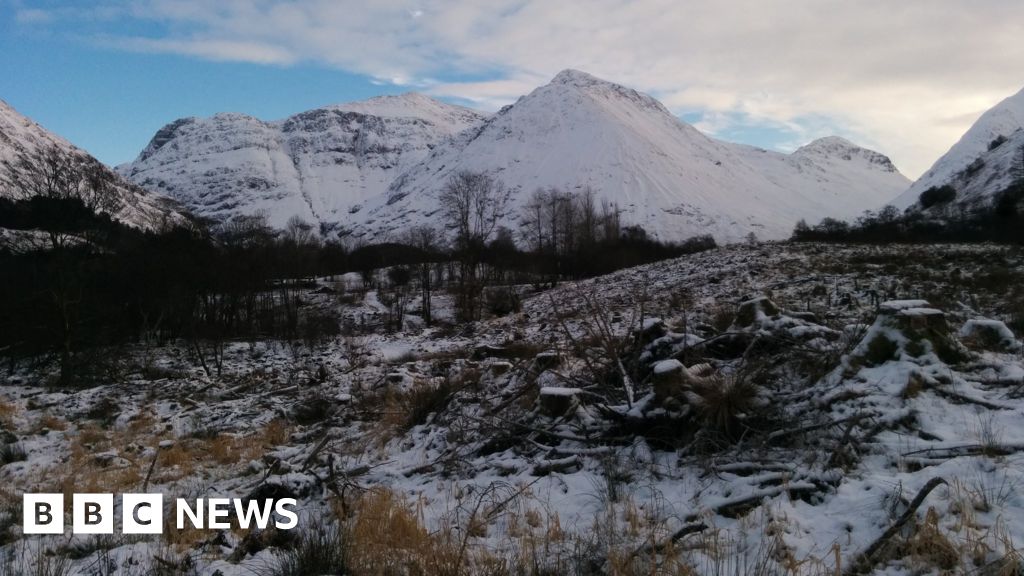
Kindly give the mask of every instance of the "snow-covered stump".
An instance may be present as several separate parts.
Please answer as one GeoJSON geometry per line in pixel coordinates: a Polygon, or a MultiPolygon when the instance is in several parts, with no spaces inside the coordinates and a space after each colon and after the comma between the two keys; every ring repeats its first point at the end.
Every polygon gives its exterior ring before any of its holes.
{"type": "Polygon", "coordinates": [[[505,374],[509,372],[513,369],[513,365],[509,362],[505,361],[498,361],[490,364],[489,369],[492,376],[499,376],[505,374]]]}
{"type": "Polygon", "coordinates": [[[560,366],[561,360],[557,352],[553,351],[547,351],[539,353],[535,356],[534,363],[537,372],[541,372],[560,366]]]}
{"type": "Polygon", "coordinates": [[[880,305],[878,316],[853,354],[869,366],[875,366],[904,357],[919,358],[933,352],[944,364],[956,364],[966,359],[968,355],[963,345],[951,334],[945,312],[931,307],[926,300],[900,300],[884,302],[880,305]]]}
{"type": "Polygon", "coordinates": [[[673,359],[659,361],[654,367],[652,374],[652,384],[656,402],[663,402],[668,398],[676,396],[682,391],[686,378],[686,368],[680,361],[673,359]]]}
{"type": "Polygon", "coordinates": [[[946,318],[946,314],[942,311],[931,307],[926,300],[901,300],[885,302],[880,305],[879,311],[880,315],[893,317],[898,328],[905,332],[917,332],[931,330],[939,334],[949,334],[949,328],[946,318]]]}
{"type": "Polygon", "coordinates": [[[640,333],[643,343],[647,344],[661,338],[669,333],[668,327],[662,319],[658,318],[646,318],[640,328],[640,333]]]}
{"type": "Polygon", "coordinates": [[[750,327],[757,323],[776,316],[780,315],[780,310],[776,304],[767,297],[761,296],[743,302],[739,305],[734,322],[734,326],[742,328],[750,327]]]}
{"type": "Polygon", "coordinates": [[[684,399],[688,391],[705,386],[719,384],[714,378],[714,368],[708,364],[698,364],[688,368],[679,361],[674,359],[660,361],[655,364],[652,373],[652,385],[656,402],[663,402],[669,398],[684,399]]]}
{"type": "Polygon", "coordinates": [[[578,395],[583,391],[579,388],[557,387],[541,387],[538,401],[541,409],[547,416],[554,417],[561,417],[568,413],[578,405],[578,395]]]}
{"type": "Polygon", "coordinates": [[[974,349],[1005,352],[1019,349],[1020,345],[1012,331],[1001,321],[989,319],[971,319],[964,324],[959,331],[958,335],[965,344],[974,349]]]}

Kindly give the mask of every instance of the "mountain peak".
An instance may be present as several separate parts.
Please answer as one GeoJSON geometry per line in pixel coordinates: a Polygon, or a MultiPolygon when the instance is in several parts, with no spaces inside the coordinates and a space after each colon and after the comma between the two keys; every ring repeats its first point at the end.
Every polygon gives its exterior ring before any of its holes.
{"type": "Polygon", "coordinates": [[[889,158],[883,154],[860,146],[842,137],[833,135],[817,139],[799,148],[792,154],[796,157],[807,158],[814,157],[826,159],[833,161],[851,161],[859,159],[878,166],[885,172],[898,173],[898,171],[889,158]]]}
{"type": "Polygon", "coordinates": [[[833,135],[816,139],[801,147],[797,150],[822,150],[827,151],[841,149],[860,149],[861,147],[846,139],[840,136],[833,135]]]}
{"type": "Polygon", "coordinates": [[[533,93],[555,94],[562,98],[566,94],[584,94],[590,97],[606,101],[628,101],[638,107],[674,117],[658,100],[651,96],[616,83],[602,79],[585,72],[574,69],[565,69],[557,74],[549,84],[538,89],[533,93]]]}
{"type": "Polygon", "coordinates": [[[440,114],[453,114],[463,116],[483,116],[479,113],[471,109],[446,103],[418,92],[408,92],[397,95],[385,95],[373,97],[364,100],[332,105],[324,108],[331,110],[345,112],[352,112],[375,116],[392,118],[433,116],[440,114]]]}
{"type": "Polygon", "coordinates": [[[598,84],[609,84],[611,83],[600,79],[588,73],[575,69],[565,69],[560,72],[552,79],[551,84],[562,84],[571,85],[579,87],[583,87],[598,84]]]}

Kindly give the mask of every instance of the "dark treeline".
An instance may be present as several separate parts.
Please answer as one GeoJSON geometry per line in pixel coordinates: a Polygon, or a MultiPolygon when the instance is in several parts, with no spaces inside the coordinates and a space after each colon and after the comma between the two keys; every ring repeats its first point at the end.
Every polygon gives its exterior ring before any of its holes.
{"type": "Polygon", "coordinates": [[[923,192],[920,203],[922,209],[901,213],[891,205],[876,213],[867,213],[852,223],[827,218],[812,227],[802,220],[795,227],[792,238],[796,241],[853,242],[875,243],[974,242],[994,242],[1012,244],[1024,244],[1024,179],[1019,179],[996,195],[990,205],[965,210],[962,206],[954,203],[957,192],[951,186],[936,187],[923,192]]]}
{"type": "Polygon", "coordinates": [[[0,248],[0,354],[11,360],[57,360],[62,384],[88,383],[110,367],[99,352],[130,343],[159,344],[172,340],[184,341],[196,362],[212,375],[220,370],[225,341],[234,338],[312,339],[341,333],[334,311],[303,310],[303,295],[315,286],[314,277],[359,271],[366,289],[379,287],[381,301],[392,308],[398,328],[413,296],[418,296],[423,322],[432,324],[432,295],[439,289],[454,295],[458,320],[478,320],[485,312],[502,313],[516,309],[515,283],[542,287],[566,279],[581,278],[715,246],[710,237],[679,244],[660,243],[635,227],[620,227],[614,207],[593,210],[592,197],[549,191],[536,195],[551,204],[535,208],[546,221],[525,226],[518,245],[511,231],[496,225],[505,214],[506,191],[497,181],[477,173],[461,173],[451,180],[441,195],[446,225],[442,230],[423,226],[411,229],[394,242],[371,245],[324,241],[313,226],[293,217],[281,231],[270,227],[264,215],[240,216],[223,223],[196,222],[158,231],[145,231],[124,225],[97,211],[77,191],[88,189],[92,199],[104,193],[89,188],[89,181],[69,170],[63,180],[51,178],[28,193],[0,200],[0,228],[9,230],[0,248]]]}
{"type": "Polygon", "coordinates": [[[104,365],[85,352],[128,342],[161,343],[173,338],[185,338],[201,364],[209,371],[219,370],[223,340],[234,337],[302,337],[305,326],[298,312],[304,277],[345,266],[347,252],[339,245],[306,243],[287,232],[275,233],[259,218],[239,218],[212,231],[199,227],[179,227],[158,233],[141,231],[84,211],[76,198],[46,201],[0,202],[0,227],[15,228],[13,220],[33,222],[31,243],[16,235],[0,253],[0,351],[12,359],[57,355],[63,382],[97,376],[93,372],[104,365]],[[67,214],[79,214],[72,226],[54,225],[32,209],[37,206],[67,214]]]}

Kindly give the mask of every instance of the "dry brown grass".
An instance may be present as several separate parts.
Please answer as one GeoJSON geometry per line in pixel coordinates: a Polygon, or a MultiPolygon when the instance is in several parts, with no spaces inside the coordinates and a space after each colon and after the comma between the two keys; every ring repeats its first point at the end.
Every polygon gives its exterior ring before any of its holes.
{"type": "Polygon", "coordinates": [[[388,489],[371,489],[361,496],[352,507],[344,529],[343,541],[347,548],[347,557],[351,574],[358,576],[373,576],[395,574],[453,576],[467,573],[463,561],[460,561],[458,543],[447,532],[431,533],[422,524],[420,515],[409,504],[388,489]]]}
{"type": "Polygon", "coordinates": [[[156,419],[146,411],[133,418],[124,430],[103,429],[94,423],[85,423],[74,433],[69,433],[69,454],[66,460],[38,476],[46,480],[30,488],[60,491],[65,494],[67,503],[74,492],[126,493],[141,489],[153,463],[151,454],[143,457],[137,452],[124,451],[124,447],[131,445],[148,446],[158,450],[150,479],[150,486],[174,483],[194,476],[199,469],[211,469],[226,474],[231,473],[233,468],[259,458],[267,448],[286,442],[292,430],[283,420],[274,419],[253,435],[221,434],[211,439],[191,438],[177,438],[171,447],[157,448],[162,441],[172,439],[172,432],[156,424],[156,419]],[[119,457],[112,462],[97,459],[96,454],[116,450],[119,457]]]}
{"type": "Polygon", "coordinates": [[[249,461],[261,457],[268,448],[280,445],[287,441],[291,432],[291,428],[283,419],[274,419],[255,434],[247,435],[221,433],[207,443],[200,443],[194,448],[203,455],[207,455],[220,465],[230,465],[249,461]]]}
{"type": "Polygon", "coordinates": [[[44,429],[54,431],[65,431],[68,427],[68,423],[64,420],[47,412],[42,412],[36,426],[36,430],[40,431],[44,429]]]}
{"type": "Polygon", "coordinates": [[[917,527],[913,535],[908,539],[906,552],[910,555],[912,563],[931,568],[935,568],[946,571],[952,570],[958,566],[961,560],[960,550],[952,543],[939,526],[938,514],[934,508],[929,508],[923,521],[917,527]]]}
{"type": "Polygon", "coordinates": [[[14,419],[17,415],[19,411],[16,404],[4,400],[0,400],[0,424],[6,429],[10,430],[15,428],[14,419]]]}

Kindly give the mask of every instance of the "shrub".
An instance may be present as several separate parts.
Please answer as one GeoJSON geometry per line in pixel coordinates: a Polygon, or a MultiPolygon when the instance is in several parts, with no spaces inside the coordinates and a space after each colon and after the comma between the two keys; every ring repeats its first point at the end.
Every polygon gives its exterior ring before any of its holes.
{"type": "Polygon", "coordinates": [[[498,288],[490,289],[485,292],[485,305],[489,313],[495,316],[504,316],[520,310],[520,303],[519,298],[514,289],[510,287],[502,287],[498,288]]]}
{"type": "Polygon", "coordinates": [[[312,425],[323,421],[329,416],[333,402],[321,392],[315,392],[300,399],[292,408],[292,418],[297,424],[304,425],[312,425]]]}
{"type": "Polygon", "coordinates": [[[456,387],[451,380],[446,379],[437,384],[427,383],[415,386],[411,391],[406,394],[401,403],[405,405],[406,419],[403,427],[407,430],[421,424],[426,423],[430,415],[438,413],[445,409],[453,396],[456,387]]]}
{"type": "Polygon", "coordinates": [[[697,406],[702,426],[709,431],[734,439],[739,436],[741,422],[755,406],[757,394],[757,386],[747,378],[732,376],[710,382],[696,390],[697,398],[691,398],[697,406]]]}
{"type": "Polygon", "coordinates": [[[16,443],[8,443],[0,446],[0,467],[14,462],[24,461],[28,458],[25,449],[20,443],[14,442],[16,443]]]}
{"type": "Polygon", "coordinates": [[[294,547],[286,552],[268,576],[306,576],[310,575],[339,576],[349,573],[346,560],[346,548],[343,543],[340,531],[335,527],[328,527],[316,525],[301,532],[294,547]]]}
{"type": "Polygon", "coordinates": [[[879,334],[868,343],[864,359],[869,366],[878,366],[894,358],[899,349],[898,344],[883,334],[879,334]]]}
{"type": "Polygon", "coordinates": [[[983,159],[979,157],[974,160],[964,171],[965,174],[969,176],[975,174],[981,170],[986,165],[983,159]]]}
{"type": "Polygon", "coordinates": [[[945,204],[955,199],[956,195],[956,190],[950,185],[934,186],[924,191],[921,195],[919,199],[922,208],[927,209],[933,206],[941,204],[945,204]]]}

